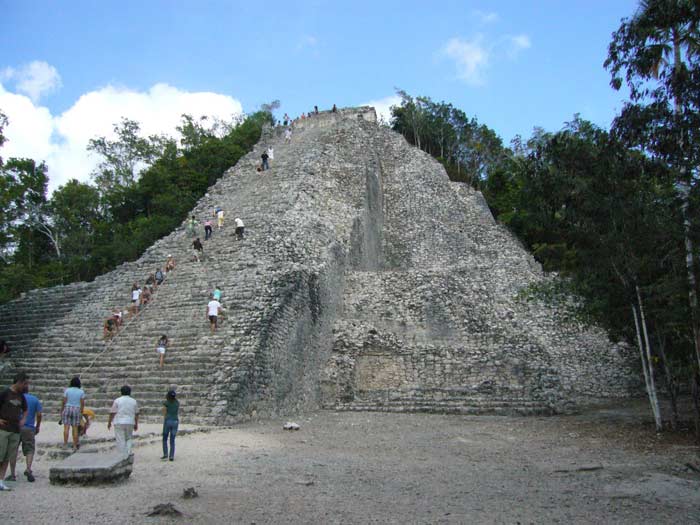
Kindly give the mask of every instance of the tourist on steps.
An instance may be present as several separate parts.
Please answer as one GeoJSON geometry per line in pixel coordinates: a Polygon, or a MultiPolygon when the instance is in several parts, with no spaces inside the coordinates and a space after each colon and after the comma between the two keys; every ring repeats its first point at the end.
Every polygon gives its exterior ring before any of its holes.
{"type": "MultiPolygon", "coordinates": [[[[32,471],[33,460],[36,448],[36,441],[35,437],[39,432],[42,419],[42,405],[37,397],[29,393],[29,386],[27,382],[25,386],[23,394],[27,404],[27,410],[24,416],[25,420],[20,432],[20,441],[23,455],[25,456],[26,467],[24,474],[29,482],[34,482],[35,478],[32,471]]],[[[10,461],[10,467],[11,473],[6,480],[16,481],[16,470],[17,454],[11,456],[10,461]]]]}
{"type": "Polygon", "coordinates": [[[210,239],[212,235],[213,231],[212,222],[210,219],[207,219],[204,224],[205,236],[205,241],[210,239]]]}
{"type": "Polygon", "coordinates": [[[234,220],[236,226],[235,233],[237,237],[237,240],[242,240],[244,236],[244,224],[242,220],[238,217],[237,216],[234,220]]]}
{"type": "Polygon", "coordinates": [[[145,286],[141,294],[139,299],[139,303],[140,305],[139,310],[149,304],[152,298],[152,292],[150,287],[149,286],[145,286]]]}
{"type": "Polygon", "coordinates": [[[176,264],[172,254],[169,254],[167,259],[166,262],[165,269],[166,273],[167,273],[175,269],[176,264]]]}
{"type": "Polygon", "coordinates": [[[179,403],[176,398],[176,390],[169,390],[163,405],[163,410],[164,420],[162,437],[163,449],[163,454],[160,460],[166,460],[173,461],[175,452],[175,440],[179,423],[179,403]],[[168,440],[170,445],[168,451],[168,440]]]}
{"type": "Polygon", "coordinates": [[[191,237],[195,237],[196,233],[196,228],[197,224],[198,224],[194,215],[193,214],[189,220],[188,218],[187,225],[187,231],[189,236],[191,237]]]}
{"type": "Polygon", "coordinates": [[[131,397],[131,388],[127,385],[123,385],[120,390],[121,394],[113,403],[110,412],[107,428],[110,429],[113,422],[117,450],[121,452],[127,457],[131,454],[133,446],[133,432],[138,430],[139,409],[136,400],[131,397]]]}
{"type": "Polygon", "coordinates": [[[218,207],[216,207],[214,215],[216,216],[217,220],[218,229],[221,230],[224,224],[224,212],[222,208],[218,207]]]}
{"type": "Polygon", "coordinates": [[[203,258],[203,246],[198,236],[192,244],[193,254],[193,261],[198,262],[200,262],[201,258],[203,258]]]}
{"type": "Polygon", "coordinates": [[[169,341],[167,335],[163,334],[159,339],[157,343],[156,351],[160,357],[160,367],[162,368],[164,365],[164,359],[166,351],[169,341]]]}
{"type": "Polygon", "coordinates": [[[116,334],[117,330],[117,326],[113,316],[108,317],[110,318],[105,319],[103,326],[103,339],[107,340],[112,338],[116,334]]]}
{"type": "Polygon", "coordinates": [[[291,142],[292,132],[291,128],[287,128],[285,131],[284,137],[285,139],[285,143],[289,143],[291,142]]]}
{"type": "Polygon", "coordinates": [[[268,160],[269,156],[267,152],[268,151],[264,151],[261,156],[262,162],[262,171],[269,170],[269,164],[268,160]]]}
{"type": "Polygon", "coordinates": [[[159,268],[157,268],[154,275],[156,280],[156,286],[160,286],[163,282],[164,280],[164,276],[163,271],[159,268]]]}
{"type": "Polygon", "coordinates": [[[17,451],[20,441],[20,431],[25,421],[24,415],[27,411],[27,403],[23,393],[25,388],[29,383],[29,378],[25,373],[20,372],[15,375],[12,386],[0,392],[0,491],[12,490],[3,483],[10,458],[17,455],[17,451]]]}
{"type": "Polygon", "coordinates": [[[273,161],[274,159],[274,148],[271,146],[270,145],[267,149],[267,153],[270,161],[273,161]]]}
{"type": "Polygon", "coordinates": [[[207,306],[207,314],[210,324],[210,330],[211,334],[215,334],[217,327],[217,318],[220,312],[223,308],[220,302],[212,298],[209,302],[207,306]]]}
{"type": "Polygon", "coordinates": [[[132,286],[131,296],[130,317],[138,314],[139,306],[140,302],[140,298],[142,291],[138,283],[134,283],[132,286]]]}
{"type": "Polygon", "coordinates": [[[212,298],[215,300],[221,302],[222,292],[218,285],[217,284],[214,288],[214,290],[212,293],[212,298]]]}
{"type": "Polygon", "coordinates": [[[81,423],[79,429],[79,434],[81,437],[87,435],[87,431],[89,428],[96,415],[94,411],[84,406],[82,413],[81,423]]]}
{"type": "Polygon", "coordinates": [[[113,309],[112,313],[112,317],[116,325],[117,331],[120,329],[123,323],[123,314],[120,308],[119,308],[115,306],[113,309]]]}
{"type": "Polygon", "coordinates": [[[85,393],[81,386],[81,382],[79,377],[76,376],[71,379],[69,386],[64,392],[61,409],[61,422],[64,426],[63,439],[64,443],[64,447],[68,447],[68,442],[69,430],[72,430],[73,451],[79,450],[79,428],[85,400],[85,393]]]}

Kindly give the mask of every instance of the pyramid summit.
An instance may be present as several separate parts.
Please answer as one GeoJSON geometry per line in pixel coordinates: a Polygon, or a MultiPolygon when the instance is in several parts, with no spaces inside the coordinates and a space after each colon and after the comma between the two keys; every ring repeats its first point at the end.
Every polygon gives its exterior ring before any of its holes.
{"type": "Polygon", "coordinates": [[[13,370],[26,370],[47,411],[59,410],[61,394],[72,376],[80,374],[90,408],[105,414],[122,383],[130,384],[145,417],[159,418],[164,393],[175,387],[186,420],[215,424],[318,407],[351,410],[430,411],[462,413],[551,413],[607,398],[628,396],[640,387],[631,348],[611,342],[603,330],[580,323],[557,306],[522,299],[524,289],[550,279],[511,233],[494,221],[482,196],[466,185],[450,181],[440,164],[396,133],[378,124],[373,108],[363,107],[322,113],[296,123],[290,141],[281,128],[265,128],[258,145],[220,178],[190,213],[201,223],[221,207],[226,221],[205,243],[201,262],[191,260],[192,236],[185,224],[157,242],[139,258],[89,282],[36,290],[0,307],[0,337],[8,341],[14,352],[2,378],[6,385],[13,370]],[[103,322],[115,306],[128,306],[132,282],[142,282],[171,255],[177,263],[148,305],[109,342],[102,339],[103,322]],[[223,319],[216,333],[210,333],[206,307],[215,285],[222,289],[223,319]],[[162,333],[170,339],[163,369],[159,367],[155,346],[162,333]],[[257,171],[261,156],[270,147],[275,152],[268,171],[257,171]],[[245,222],[245,237],[236,236],[236,216],[245,222]]]}

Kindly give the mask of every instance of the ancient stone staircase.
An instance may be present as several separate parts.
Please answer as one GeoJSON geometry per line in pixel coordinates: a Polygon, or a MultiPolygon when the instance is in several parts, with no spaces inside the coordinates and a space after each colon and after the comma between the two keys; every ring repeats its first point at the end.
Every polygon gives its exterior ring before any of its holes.
{"type": "MultiPolygon", "coordinates": [[[[226,226],[205,243],[203,262],[192,262],[184,225],[149,248],[142,257],[88,283],[35,291],[0,308],[0,337],[10,340],[13,368],[29,371],[34,390],[56,418],[63,390],[72,376],[80,373],[90,406],[104,415],[122,383],[130,384],[146,418],[159,419],[161,402],[168,388],[177,388],[186,421],[223,424],[248,417],[322,406],[341,409],[392,410],[434,410],[465,413],[502,412],[545,413],[585,399],[625,395],[637,384],[626,348],[611,344],[600,330],[568,322],[557,308],[518,300],[522,287],[545,279],[539,267],[510,234],[494,222],[479,193],[449,181],[440,165],[396,134],[373,123],[374,112],[365,108],[321,115],[297,124],[291,144],[286,144],[279,129],[266,129],[257,147],[211,187],[192,212],[202,223],[220,205],[226,212],[226,226]],[[132,285],[163,265],[169,253],[179,262],[148,307],[110,343],[102,341],[102,322],[114,306],[127,306],[132,285]],[[221,287],[227,316],[216,335],[210,335],[204,307],[215,284],[221,287]],[[165,367],[160,370],[154,344],[162,333],[171,339],[165,367]],[[276,149],[271,171],[259,173],[254,169],[268,144],[276,149]],[[237,241],[232,220],[238,215],[246,222],[246,238],[237,241]]],[[[11,370],[0,378],[8,384],[11,370]]]]}

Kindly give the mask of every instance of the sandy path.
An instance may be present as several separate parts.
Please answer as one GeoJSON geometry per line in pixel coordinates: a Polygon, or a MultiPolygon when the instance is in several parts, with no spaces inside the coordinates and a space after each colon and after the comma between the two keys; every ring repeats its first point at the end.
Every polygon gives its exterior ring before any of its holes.
{"type": "Polygon", "coordinates": [[[320,412],[296,420],[303,428],[296,433],[281,430],[282,421],[250,423],[231,429],[178,437],[176,461],[161,463],[159,443],[137,447],[134,471],[127,483],[102,487],[56,487],[48,485],[48,470],[52,462],[42,457],[36,462],[37,483],[16,482],[12,493],[0,493],[0,520],[4,523],[67,523],[88,518],[92,523],[449,523],[700,523],[700,476],[682,467],[688,461],[698,465],[698,449],[681,442],[660,440],[642,428],[637,420],[621,417],[619,413],[598,411],[581,416],[542,418],[481,417],[320,412]],[[145,517],[154,504],[170,502],[185,515],[181,518],[145,517]],[[185,487],[195,487],[200,497],[186,500],[180,497],[185,487]]]}

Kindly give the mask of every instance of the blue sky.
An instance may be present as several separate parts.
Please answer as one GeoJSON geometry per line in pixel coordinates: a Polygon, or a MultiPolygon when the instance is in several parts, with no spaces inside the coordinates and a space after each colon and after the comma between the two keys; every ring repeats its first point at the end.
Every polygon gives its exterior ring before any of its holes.
{"type": "Polygon", "coordinates": [[[10,140],[0,154],[28,156],[48,161],[53,188],[73,175],[85,181],[96,160],[81,152],[89,136],[107,133],[121,113],[141,121],[148,132],[171,132],[180,113],[228,115],[256,109],[262,103],[279,98],[282,112],[295,116],[317,105],[321,108],[356,105],[373,101],[385,111],[397,87],[414,94],[450,102],[496,130],[507,144],[517,133],[529,138],[534,125],[557,131],[574,113],[607,127],[626,96],[609,88],[609,75],[602,67],[612,32],[620,25],[620,18],[634,14],[637,0],[444,1],[435,3],[407,1],[329,1],[317,0],[277,2],[199,1],[68,1],[0,0],[0,107],[11,119],[6,133],[10,140]]]}

